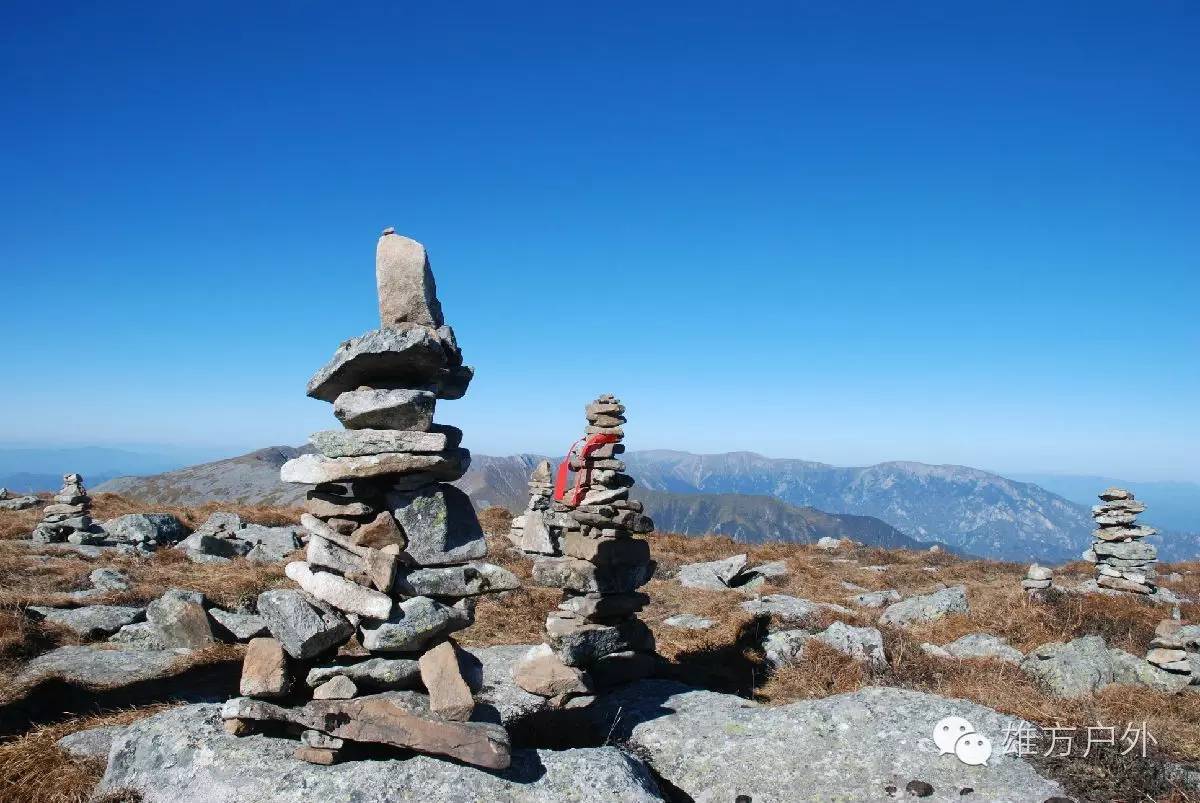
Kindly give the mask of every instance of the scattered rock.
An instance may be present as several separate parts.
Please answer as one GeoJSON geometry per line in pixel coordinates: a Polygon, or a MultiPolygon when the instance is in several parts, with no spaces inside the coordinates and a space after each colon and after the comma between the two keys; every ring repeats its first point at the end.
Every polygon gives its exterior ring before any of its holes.
{"type": "Polygon", "coordinates": [[[105,726],[78,731],[63,737],[56,742],[57,746],[65,752],[75,758],[107,760],[113,740],[124,730],[125,726],[105,726]]]}
{"type": "Polygon", "coordinates": [[[944,650],[955,658],[992,658],[1015,664],[1019,664],[1025,657],[1022,653],[1009,645],[1004,639],[985,633],[974,633],[962,637],[944,646],[944,650]]]}
{"type": "Polygon", "coordinates": [[[890,605],[879,619],[881,624],[901,627],[933,621],[953,613],[966,613],[969,609],[965,585],[957,585],[926,595],[912,597],[890,605]]]}
{"type": "Polygon", "coordinates": [[[292,680],[286,655],[280,642],[272,638],[254,638],[248,644],[244,660],[239,690],[243,696],[266,698],[284,697],[291,690],[292,680]]]}
{"type": "Polygon", "coordinates": [[[852,610],[836,604],[816,602],[788,595],[774,594],[741,603],[740,609],[756,616],[771,616],[771,623],[769,629],[785,629],[805,624],[825,612],[846,615],[852,614],[852,610]]]}
{"type": "Polygon", "coordinates": [[[255,614],[245,614],[228,612],[218,608],[212,608],[207,613],[236,641],[248,641],[254,638],[265,635],[269,632],[266,622],[262,617],[255,614]]]}
{"type": "Polygon", "coordinates": [[[711,628],[715,623],[710,619],[698,616],[688,613],[674,615],[663,620],[663,624],[670,627],[693,630],[701,630],[711,628]]]}
{"type": "Polygon", "coordinates": [[[26,609],[40,619],[68,629],[85,639],[96,639],[110,636],[124,626],[142,619],[145,613],[145,609],[138,607],[98,605],[69,609],[64,609],[36,606],[31,606],[26,609]]]}
{"type": "Polygon", "coordinates": [[[257,608],[272,635],[282,643],[285,650],[292,658],[309,659],[340,645],[353,634],[354,628],[342,614],[327,604],[303,592],[287,589],[265,591],[258,597],[257,608]]]}
{"type": "Polygon", "coordinates": [[[747,557],[744,553],[720,560],[679,566],[676,577],[680,584],[685,587],[716,591],[727,590],[730,586],[730,582],[746,567],[747,557]]]}

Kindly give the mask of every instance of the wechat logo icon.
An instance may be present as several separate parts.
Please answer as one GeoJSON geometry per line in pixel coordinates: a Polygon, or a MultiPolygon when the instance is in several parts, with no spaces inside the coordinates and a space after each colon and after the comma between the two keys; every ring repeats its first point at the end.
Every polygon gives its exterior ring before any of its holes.
{"type": "Polygon", "coordinates": [[[933,739],[939,750],[941,755],[954,754],[962,763],[974,766],[986,766],[992,752],[992,744],[989,738],[977,732],[972,724],[962,717],[948,716],[937,722],[934,728],[933,739]]]}

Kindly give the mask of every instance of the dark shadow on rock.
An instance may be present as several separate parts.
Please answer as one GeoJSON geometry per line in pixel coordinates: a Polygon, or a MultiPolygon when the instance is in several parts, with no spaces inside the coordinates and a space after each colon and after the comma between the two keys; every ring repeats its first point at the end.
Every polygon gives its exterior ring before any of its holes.
{"type": "Polygon", "coordinates": [[[754,691],[768,679],[763,663],[750,659],[748,655],[762,653],[762,642],[766,635],[769,616],[757,616],[740,628],[733,642],[722,647],[681,653],[676,656],[674,663],[666,666],[660,676],[692,687],[741,696],[748,699],[752,698],[754,691]]]}
{"type": "Polygon", "coordinates": [[[49,678],[34,685],[22,696],[0,705],[0,738],[21,734],[34,725],[52,723],[78,716],[122,708],[169,702],[191,703],[218,702],[237,696],[242,664],[239,659],[191,667],[176,675],[134,682],[128,685],[109,689],[94,689],[58,678],[49,678]]]}

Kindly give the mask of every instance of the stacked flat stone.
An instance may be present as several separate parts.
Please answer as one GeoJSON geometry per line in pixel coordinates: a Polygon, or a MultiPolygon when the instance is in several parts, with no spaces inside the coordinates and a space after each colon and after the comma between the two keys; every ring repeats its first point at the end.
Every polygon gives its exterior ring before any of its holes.
{"type": "Polygon", "coordinates": [[[551,510],[553,493],[552,472],[550,462],[543,460],[534,468],[529,481],[530,497],[525,511],[513,519],[508,536],[515,546],[528,554],[561,555],[559,543],[565,516],[551,510]]]}
{"type": "Polygon", "coordinates": [[[1051,587],[1053,582],[1053,569],[1034,563],[1029,566],[1027,573],[1021,584],[1023,589],[1031,596],[1039,595],[1051,587]]]}
{"type": "Polygon", "coordinates": [[[1176,619],[1167,619],[1160,622],[1156,629],[1146,660],[1159,668],[1177,675],[1188,676],[1192,685],[1200,685],[1200,625],[1190,625],[1176,619]]]}
{"type": "Polygon", "coordinates": [[[103,541],[105,533],[91,518],[91,498],[84,487],[81,475],[74,473],[63,476],[63,487],[53,498],[52,503],[43,509],[43,518],[31,535],[32,540],[46,543],[69,542],[75,544],[91,544],[103,541]]]}
{"type": "Polygon", "coordinates": [[[650,599],[636,590],[649,580],[653,571],[648,542],[634,535],[652,532],[653,522],[642,513],[642,504],[628,498],[633,481],[618,456],[623,450],[624,406],[612,395],[603,395],[587,406],[587,435],[607,435],[615,439],[582,458],[574,455],[572,467],[582,494],[575,505],[571,488],[563,500],[552,503],[552,512],[563,517],[560,557],[540,557],[533,564],[533,579],[540,585],[564,589],[562,600],[546,621],[547,642],[531,651],[518,665],[514,676],[519,686],[563,706],[585,703],[599,690],[652,674],[657,664],[653,634],[636,616],[650,599]]]}
{"type": "Polygon", "coordinates": [[[272,590],[260,595],[257,608],[273,637],[252,640],[244,663],[240,698],[229,701],[223,710],[227,730],[236,734],[252,732],[261,722],[282,723],[302,732],[297,757],[317,764],[338,761],[348,742],[373,742],[447,757],[494,770],[509,766],[510,742],[504,726],[475,720],[474,697],[451,633],[471,625],[476,596],[519,588],[519,579],[502,568],[479,560],[488,554],[483,532],[467,494],[446,483],[462,476],[471,460],[457,428],[432,423],[436,400],[461,398],[472,376],[443,317],[424,246],[387,229],[378,242],[376,267],[382,327],[345,343],[308,384],[308,396],[330,402],[344,430],[318,432],[309,439],[318,452],[289,461],[280,469],[283,481],[313,485],[301,521],[309,536],[305,560],[288,563],[285,574],[301,588],[272,590]]]}
{"type": "Polygon", "coordinates": [[[1135,500],[1133,493],[1125,489],[1110,488],[1098,495],[1102,503],[1091,508],[1097,528],[1093,531],[1094,541],[1092,549],[1096,557],[1096,582],[1102,588],[1145,594],[1155,594],[1156,561],[1157,551],[1153,545],[1143,540],[1157,532],[1152,528],[1139,525],[1136,520],[1137,515],[1145,511],[1146,505],[1135,500]]]}

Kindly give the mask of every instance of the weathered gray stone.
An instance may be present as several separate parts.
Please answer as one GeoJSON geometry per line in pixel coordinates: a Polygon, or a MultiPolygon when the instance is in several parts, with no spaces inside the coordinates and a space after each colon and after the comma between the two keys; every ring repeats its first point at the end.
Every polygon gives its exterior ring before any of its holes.
{"type": "Polygon", "coordinates": [[[631,615],[641,611],[649,602],[648,595],[638,592],[619,594],[602,594],[594,592],[590,593],[566,597],[558,606],[560,610],[572,613],[579,617],[594,620],[631,615]]]}
{"type": "Polygon", "coordinates": [[[746,554],[738,554],[722,560],[681,565],[677,573],[677,580],[685,587],[717,591],[728,589],[730,582],[746,567],[747,559],[746,554]]]}
{"type": "Polygon", "coordinates": [[[163,650],[105,649],[89,646],[64,646],[32,658],[13,679],[13,686],[21,687],[51,678],[58,678],[68,682],[94,688],[114,688],[170,675],[179,661],[190,654],[190,650],[180,649],[163,650]]]}
{"type": "Polygon", "coordinates": [[[295,740],[255,736],[240,738],[224,734],[217,704],[176,708],[135,723],[115,740],[115,752],[97,792],[129,788],[141,794],[145,803],[294,803],[298,800],[382,803],[476,803],[481,800],[502,803],[645,803],[662,800],[650,773],[641,762],[613,747],[552,751],[515,750],[507,771],[485,771],[422,755],[396,760],[351,761],[329,769],[294,759],[295,740]]]}
{"type": "Polygon", "coordinates": [[[461,398],[472,375],[469,367],[452,365],[459,356],[449,352],[437,333],[426,327],[416,326],[402,329],[384,328],[371,331],[342,344],[331,359],[309,380],[307,396],[333,403],[340,394],[365,386],[377,388],[419,388],[431,390],[446,399],[461,398]]]}
{"type": "Polygon", "coordinates": [[[581,623],[560,629],[554,624],[556,617],[552,614],[546,626],[549,642],[563,663],[569,666],[586,666],[609,654],[628,651],[649,652],[654,650],[654,637],[648,627],[638,619],[629,619],[610,625],[591,623],[581,623]]]}
{"type": "Polygon", "coordinates": [[[670,627],[693,630],[701,630],[711,628],[715,623],[713,620],[688,613],[674,615],[663,620],[663,624],[670,627]]]}
{"type": "Polygon", "coordinates": [[[372,652],[414,652],[450,633],[471,625],[471,617],[458,609],[425,597],[414,597],[395,605],[391,617],[386,620],[364,620],[360,625],[363,647],[372,652]]]}
{"type": "Polygon", "coordinates": [[[145,609],[138,607],[96,605],[70,609],[64,609],[30,605],[27,610],[43,620],[68,629],[85,639],[94,639],[110,636],[124,626],[142,619],[145,613],[145,609]]]}
{"type": "Polygon", "coordinates": [[[1191,676],[1162,669],[1141,658],[1122,650],[1110,648],[1109,653],[1113,669],[1112,683],[1144,686],[1164,693],[1173,694],[1186,689],[1192,681],[1191,676]]]}
{"type": "Polygon", "coordinates": [[[119,725],[113,725],[81,730],[58,739],[56,745],[70,756],[81,759],[95,759],[106,761],[113,741],[117,735],[123,731],[125,726],[119,725]]]}
{"type": "Polygon", "coordinates": [[[309,440],[324,456],[332,458],[404,452],[415,453],[437,453],[458,446],[461,439],[461,431],[448,427],[442,427],[434,431],[407,431],[386,429],[363,429],[322,431],[312,434],[309,440]],[[456,432],[457,437],[447,437],[450,431],[456,432]]]}
{"type": "Polygon", "coordinates": [[[376,270],[381,326],[390,327],[400,324],[419,325],[434,328],[444,325],[442,310],[436,294],[436,285],[424,246],[419,242],[396,234],[389,228],[378,240],[376,255],[376,270]]]}
{"type": "Polygon", "coordinates": [[[210,644],[214,641],[208,616],[201,604],[175,595],[165,595],[149,603],[145,612],[146,618],[161,635],[162,643],[168,647],[197,648],[210,644]]]}
{"type": "Polygon", "coordinates": [[[127,649],[158,650],[166,649],[162,633],[152,624],[148,622],[138,622],[124,626],[109,638],[107,642],[118,644],[127,649]]]}
{"type": "Polygon", "coordinates": [[[350,699],[356,696],[358,692],[357,685],[345,675],[339,674],[334,676],[313,690],[313,700],[331,700],[350,699]]]}
{"type": "Polygon", "coordinates": [[[795,663],[802,654],[809,641],[814,637],[814,631],[806,629],[790,629],[770,632],[763,642],[764,657],[769,665],[776,668],[789,666],[795,663]]]}
{"type": "Polygon", "coordinates": [[[889,589],[880,591],[868,592],[855,595],[852,599],[853,604],[863,607],[874,609],[882,608],[890,604],[897,602],[901,600],[901,596],[895,589],[889,589]]]}
{"type": "Polygon", "coordinates": [[[789,803],[793,801],[835,801],[888,800],[885,786],[903,789],[912,778],[922,779],[934,786],[933,802],[961,801],[960,790],[970,786],[974,791],[968,799],[1000,803],[1037,803],[1065,792],[1055,783],[1039,776],[1027,759],[1004,753],[1005,733],[1014,718],[969,702],[895,688],[867,688],[856,692],[778,706],[762,706],[735,696],[696,690],[672,682],[653,680],[631,684],[598,699],[588,710],[594,730],[647,756],[659,775],[680,791],[680,798],[705,803],[729,803],[742,794],[759,803],[789,803]],[[986,767],[973,767],[939,753],[931,738],[936,721],[950,714],[965,717],[996,746],[986,767]],[[803,745],[803,759],[778,761],[764,767],[764,756],[794,756],[798,745],[803,745]]]}
{"type": "Polygon", "coordinates": [[[886,609],[879,620],[881,624],[901,627],[933,621],[949,614],[967,612],[969,608],[965,586],[959,585],[942,589],[931,594],[912,597],[893,604],[886,609]]]}
{"type": "Polygon", "coordinates": [[[387,619],[393,607],[393,601],[387,594],[371,589],[329,572],[319,570],[314,572],[307,563],[296,561],[288,564],[285,570],[286,575],[300,586],[304,591],[342,611],[376,619],[387,619]]]}
{"type": "Polygon", "coordinates": [[[883,666],[887,664],[883,646],[882,634],[876,629],[869,627],[854,627],[838,621],[833,623],[825,630],[814,637],[840,652],[858,660],[866,661],[876,666],[883,666]]]}
{"type": "Polygon", "coordinates": [[[255,614],[248,614],[228,612],[218,608],[213,608],[208,611],[209,615],[237,641],[245,641],[268,634],[268,629],[266,622],[262,617],[255,614]]]}
{"type": "Polygon", "coordinates": [[[962,637],[944,646],[944,650],[956,658],[992,658],[1015,664],[1020,663],[1024,658],[1024,654],[1007,644],[1005,640],[990,634],[982,633],[974,633],[962,637]]]}
{"type": "Polygon", "coordinates": [[[816,602],[784,594],[776,594],[765,596],[744,602],[739,605],[739,609],[756,616],[767,616],[771,618],[769,630],[786,629],[807,623],[824,612],[846,615],[854,613],[849,609],[836,604],[816,602]]]}
{"type": "Polygon", "coordinates": [[[443,483],[414,492],[391,492],[386,501],[397,523],[408,538],[407,552],[417,564],[424,566],[445,565],[463,563],[482,558],[487,554],[487,545],[476,514],[468,496],[458,488],[443,483]]]}
{"type": "Polygon", "coordinates": [[[288,589],[278,589],[264,592],[258,597],[257,608],[261,617],[265,620],[272,635],[282,643],[286,652],[293,658],[309,659],[340,645],[353,636],[354,628],[341,613],[328,604],[300,591],[288,589]]]}
{"type": "Polygon", "coordinates": [[[1030,652],[1020,665],[1022,670],[1038,680],[1054,695],[1066,698],[1077,698],[1087,696],[1113,682],[1115,673],[1112,656],[1102,638],[1098,636],[1088,636],[1076,639],[1068,643],[1053,643],[1042,645],[1030,652]]]}
{"type": "Polygon", "coordinates": [[[307,673],[306,684],[311,688],[316,688],[336,676],[342,675],[354,681],[357,686],[367,691],[384,691],[416,688],[419,684],[420,676],[418,661],[410,659],[396,659],[372,658],[362,662],[351,664],[331,664],[314,667],[307,673]]]}
{"type": "Polygon", "coordinates": [[[313,454],[305,454],[286,462],[280,469],[281,481],[290,483],[315,484],[398,474],[425,474],[447,481],[459,479],[470,466],[470,454],[466,449],[456,448],[433,454],[393,453],[334,458],[313,454]]]}
{"type": "Polygon", "coordinates": [[[195,554],[230,559],[244,556],[255,546],[250,543],[233,537],[221,537],[197,531],[175,545],[175,549],[186,551],[190,555],[195,554]]]}
{"type": "Polygon", "coordinates": [[[94,570],[89,575],[89,580],[96,589],[103,591],[115,591],[126,590],[130,587],[129,578],[123,571],[106,567],[94,570]]]}
{"type": "Polygon", "coordinates": [[[587,561],[571,557],[539,557],[534,561],[532,573],[534,581],[541,586],[563,588],[582,593],[596,592],[601,593],[631,593],[649,581],[652,573],[652,564],[599,566],[587,561]]]}
{"type": "Polygon", "coordinates": [[[490,563],[474,562],[465,565],[436,568],[402,569],[397,572],[394,590],[406,596],[454,597],[458,598],[518,589],[522,586],[520,579],[507,570],[490,563]]]}
{"type": "Polygon", "coordinates": [[[362,388],[355,390],[349,390],[339,395],[334,402],[335,415],[349,430],[426,432],[432,429],[437,397],[433,392],[405,388],[387,389],[362,388]]]}
{"type": "Polygon", "coordinates": [[[1095,542],[1092,547],[1099,559],[1103,559],[1109,556],[1126,560],[1147,561],[1155,560],[1157,556],[1157,550],[1152,544],[1135,541],[1128,542],[1095,542]]]}
{"type": "Polygon", "coordinates": [[[182,521],[172,514],[161,513],[131,514],[112,519],[102,524],[109,540],[120,542],[140,544],[175,544],[189,535],[190,530],[182,521]]]}

